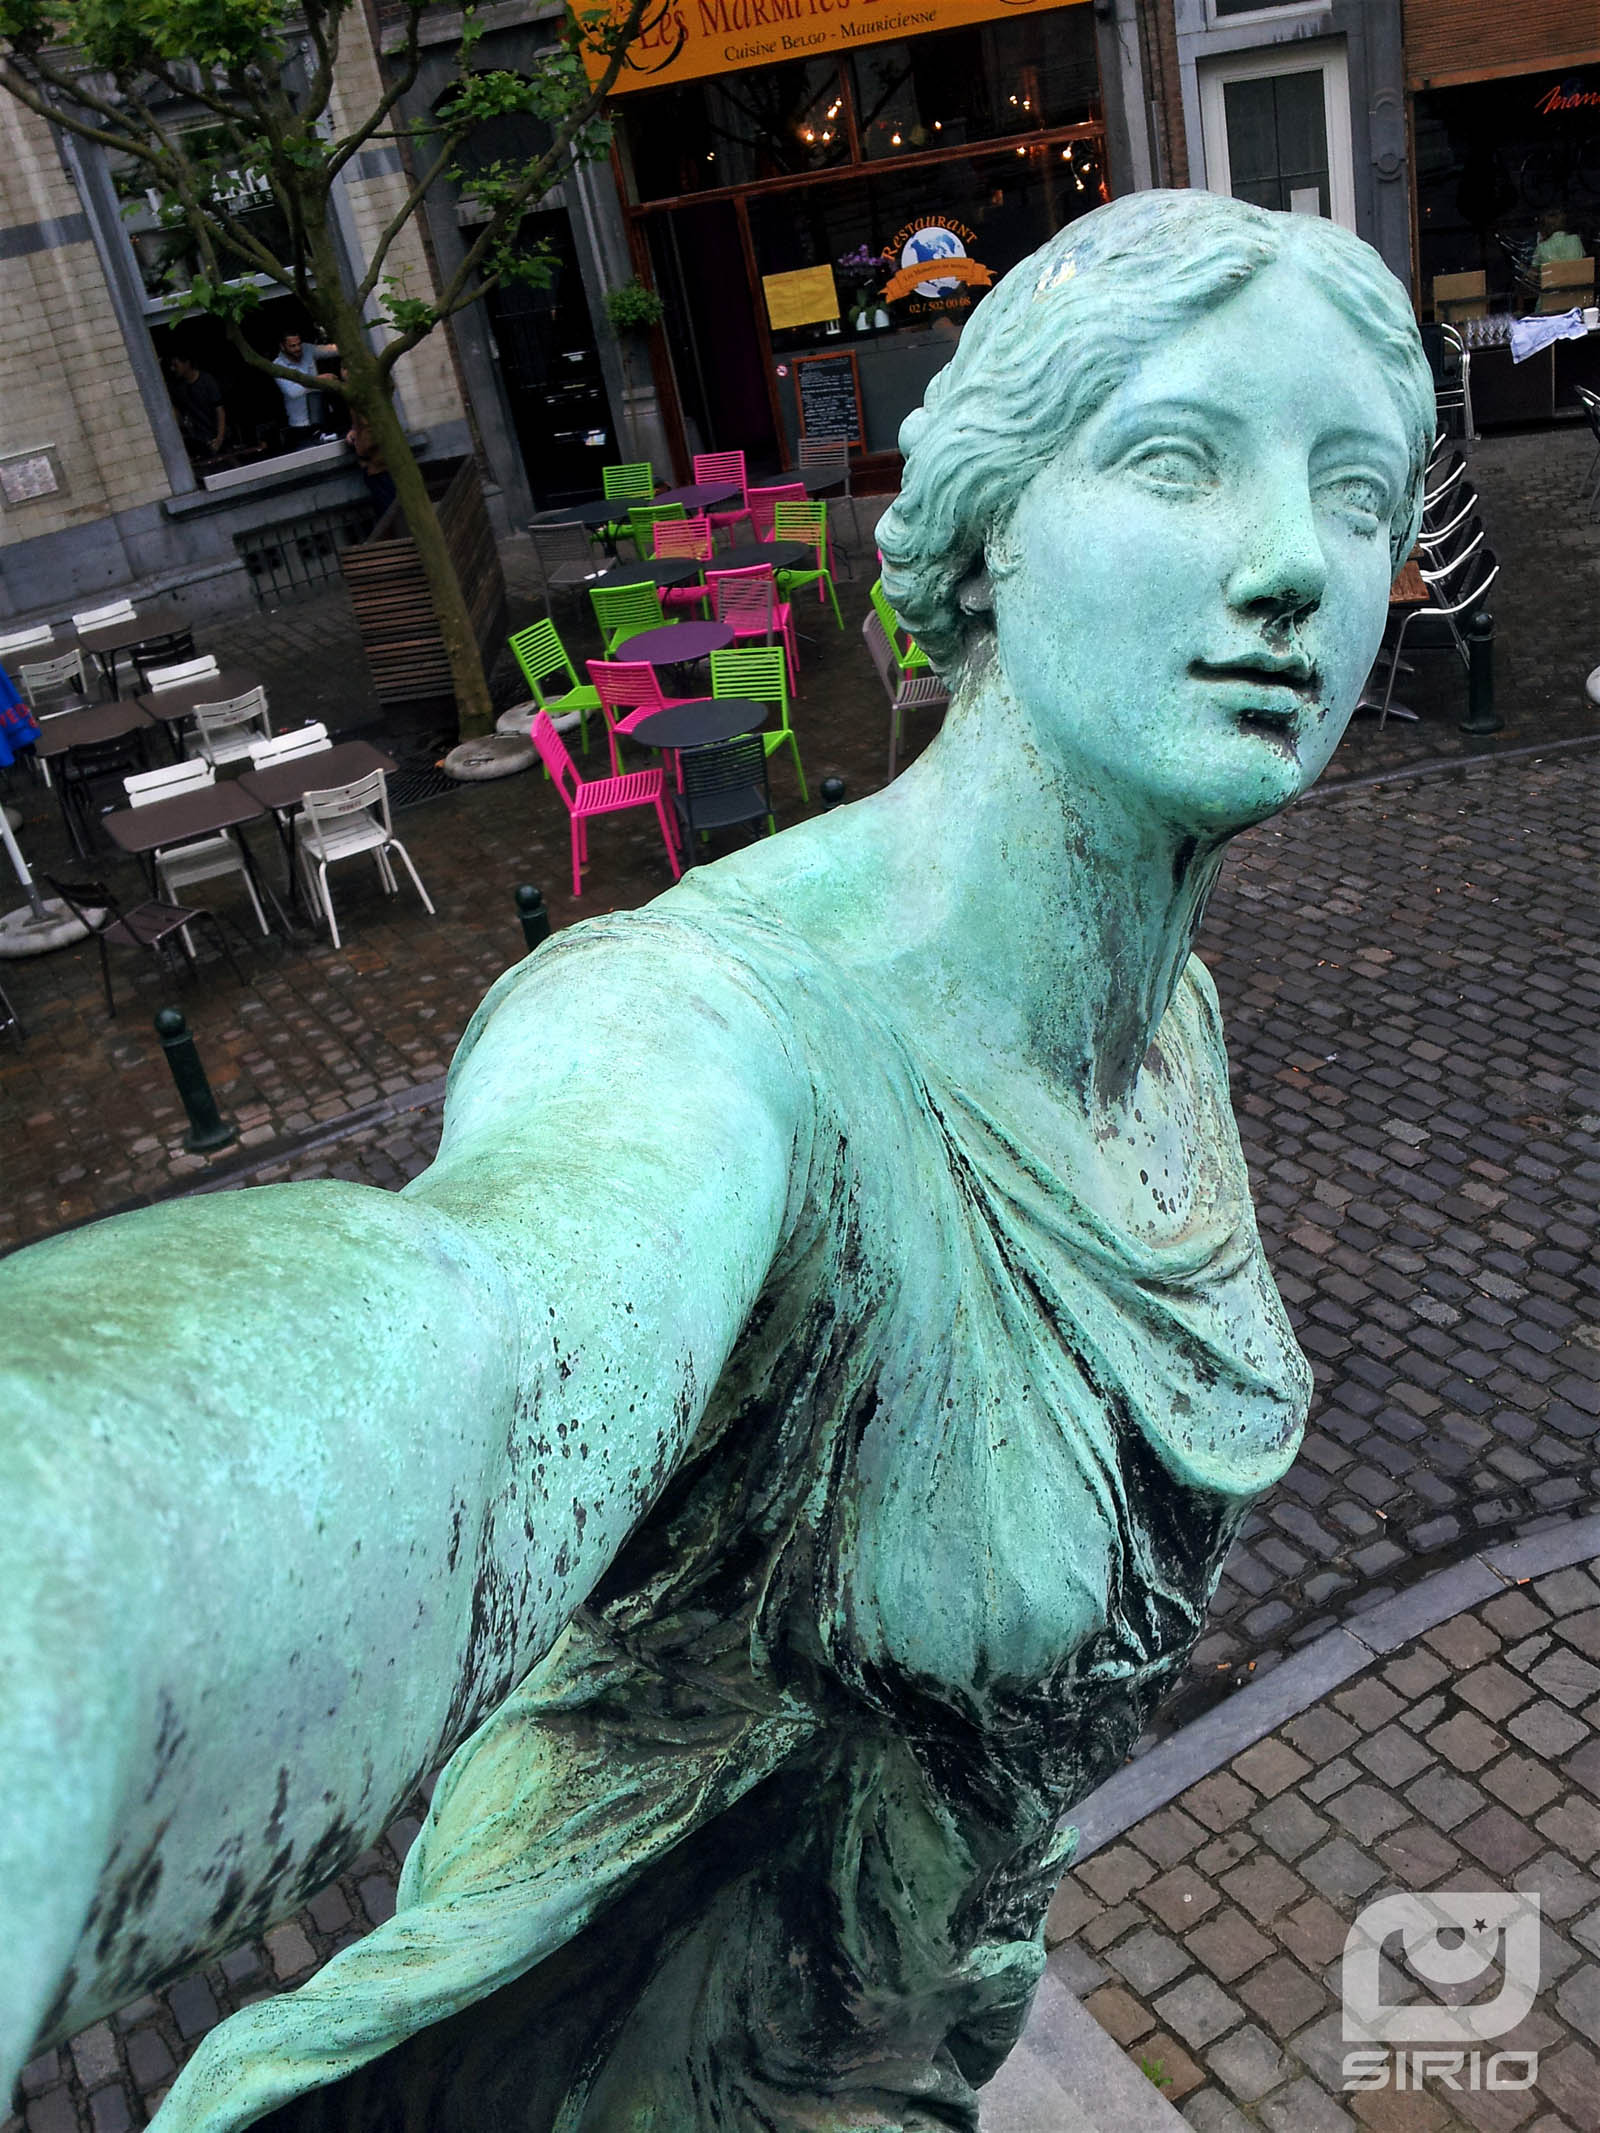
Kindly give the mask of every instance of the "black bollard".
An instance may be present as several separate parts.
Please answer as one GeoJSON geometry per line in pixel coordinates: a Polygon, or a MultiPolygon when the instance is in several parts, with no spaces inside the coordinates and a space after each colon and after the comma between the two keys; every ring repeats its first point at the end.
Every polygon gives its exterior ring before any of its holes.
{"type": "Polygon", "coordinates": [[[846,788],[844,781],[840,778],[835,776],[822,779],[819,790],[820,798],[824,809],[829,810],[844,802],[846,788]]]}
{"type": "Polygon", "coordinates": [[[549,937],[551,931],[548,913],[540,890],[533,885],[523,884],[516,888],[514,896],[527,947],[532,952],[549,937]]]}
{"type": "Polygon", "coordinates": [[[1472,735],[1489,735],[1503,730],[1503,723],[1495,713],[1494,651],[1494,618],[1487,610],[1477,610],[1467,618],[1463,631],[1468,650],[1467,714],[1459,723],[1459,730],[1472,735]]]}
{"type": "Polygon", "coordinates": [[[190,1127],[183,1145],[192,1152],[210,1153],[229,1144],[237,1138],[237,1128],[222,1118],[183,1013],[168,1007],[158,1012],[154,1019],[177,1089],[189,1117],[190,1127]]]}

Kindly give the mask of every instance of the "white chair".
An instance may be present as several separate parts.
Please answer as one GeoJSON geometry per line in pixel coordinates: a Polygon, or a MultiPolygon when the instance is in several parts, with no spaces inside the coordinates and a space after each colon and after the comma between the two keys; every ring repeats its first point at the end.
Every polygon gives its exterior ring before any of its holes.
{"type": "Polygon", "coordinates": [[[331,751],[332,743],[322,722],[309,722],[304,726],[284,732],[268,740],[252,743],[249,752],[252,769],[257,771],[313,754],[331,751]]]}
{"type": "MultiPolygon", "coordinates": [[[[76,648],[48,661],[18,663],[16,684],[41,728],[49,719],[83,707],[90,700],[82,650],[76,648]]],[[[38,768],[47,787],[52,785],[48,760],[36,758],[38,768]]]]}
{"type": "MultiPolygon", "coordinates": [[[[225,829],[216,834],[175,846],[158,847],[153,856],[163,895],[170,902],[181,903],[184,899],[173,892],[231,873],[241,874],[263,935],[269,934],[269,927],[241,849],[232,832],[225,829]]],[[[216,782],[211,764],[195,760],[125,777],[124,785],[130,805],[137,808],[216,782]]],[[[185,933],[185,949],[192,954],[192,947],[185,933]]]]}
{"type": "Polygon", "coordinates": [[[74,627],[81,631],[91,631],[97,628],[134,619],[136,615],[136,609],[132,600],[125,597],[99,608],[72,613],[71,619],[74,627]]]}
{"type": "Polygon", "coordinates": [[[400,857],[429,915],[436,911],[405,848],[394,835],[391,824],[385,771],[377,770],[345,785],[306,792],[295,828],[309,905],[325,915],[334,947],[341,945],[327,877],[329,863],[366,852],[373,853],[386,894],[395,895],[397,886],[389,858],[391,851],[400,857]]]}
{"type": "Polygon", "coordinates": [[[34,648],[50,642],[53,634],[51,627],[45,624],[0,636],[0,656],[34,648]]]}
{"type": "Polygon", "coordinates": [[[211,677],[219,672],[218,663],[214,655],[202,655],[193,659],[168,666],[148,668],[145,676],[147,693],[153,693],[211,677]]]}
{"type": "Polygon", "coordinates": [[[186,739],[186,750],[214,765],[244,759],[261,740],[272,737],[265,690],[259,685],[237,697],[212,703],[197,703],[194,708],[195,729],[186,739]]]}
{"type": "Polygon", "coordinates": [[[47,710],[43,698],[64,691],[73,693],[77,699],[76,705],[55,705],[52,709],[80,708],[87,695],[87,678],[82,651],[76,648],[49,660],[19,663],[17,671],[19,689],[37,715],[47,710]]]}

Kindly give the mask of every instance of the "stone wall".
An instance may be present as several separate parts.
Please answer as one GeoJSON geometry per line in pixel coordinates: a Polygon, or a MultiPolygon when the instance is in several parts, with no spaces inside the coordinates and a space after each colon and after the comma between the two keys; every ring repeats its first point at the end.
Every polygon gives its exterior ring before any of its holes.
{"type": "Polygon", "coordinates": [[[0,318],[0,454],[54,445],[65,484],[59,494],[0,510],[0,547],[59,533],[167,495],[167,479],[81,204],[45,124],[8,97],[0,99],[0,318]]]}

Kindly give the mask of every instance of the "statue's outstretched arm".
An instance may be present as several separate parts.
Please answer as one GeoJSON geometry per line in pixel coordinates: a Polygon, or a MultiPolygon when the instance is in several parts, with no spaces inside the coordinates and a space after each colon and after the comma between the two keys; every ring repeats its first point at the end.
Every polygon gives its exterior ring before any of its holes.
{"type": "Polygon", "coordinates": [[[708,974],[692,1001],[679,963],[667,999],[628,951],[614,960],[555,954],[501,1001],[453,1083],[441,1160],[402,1196],[334,1182],[199,1197],[99,1224],[14,1256],[0,1278],[0,2097],[31,2050],[284,1915],[340,1869],[551,1642],[673,1468],[772,1260],[788,1196],[797,1103],[783,1050],[737,989],[708,974]]]}

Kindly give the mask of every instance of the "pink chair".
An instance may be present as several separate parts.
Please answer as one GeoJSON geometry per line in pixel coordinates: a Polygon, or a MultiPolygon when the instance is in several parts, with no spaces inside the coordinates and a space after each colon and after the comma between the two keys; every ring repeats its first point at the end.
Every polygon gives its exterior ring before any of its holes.
{"type": "MultiPolygon", "coordinates": [[[[713,535],[709,519],[702,514],[679,520],[657,520],[653,527],[653,553],[656,558],[678,557],[707,562],[713,553],[713,535]]],[[[702,584],[673,588],[659,588],[663,606],[695,609],[705,618],[708,612],[708,597],[702,584]]]]}
{"type": "Polygon", "coordinates": [[[628,734],[642,717],[691,699],[669,698],[662,693],[656,670],[645,662],[609,662],[594,660],[586,662],[591,681],[599,696],[614,773],[622,775],[616,737],[628,734]]]}
{"type": "Polygon", "coordinates": [[[755,641],[771,645],[775,630],[782,635],[791,690],[798,694],[796,633],[790,602],[778,600],[773,569],[767,564],[734,571],[707,571],[706,582],[712,598],[714,619],[733,628],[735,643],[755,641]]]}
{"type": "Polygon", "coordinates": [[[666,805],[664,772],[659,768],[588,782],[582,779],[571,756],[547,713],[540,711],[531,722],[531,737],[570,816],[574,898],[582,896],[581,871],[587,860],[587,823],[595,816],[642,806],[654,806],[674,879],[682,875],[674,832],[666,805]]]}
{"type": "Polygon", "coordinates": [[[772,486],[748,488],[747,493],[755,539],[766,542],[773,538],[775,506],[780,502],[807,501],[807,493],[802,483],[786,483],[772,486]]]}
{"type": "Polygon", "coordinates": [[[695,454],[692,462],[694,483],[736,483],[740,492],[737,505],[711,510],[708,515],[713,528],[751,520],[744,451],[695,454]]]}

